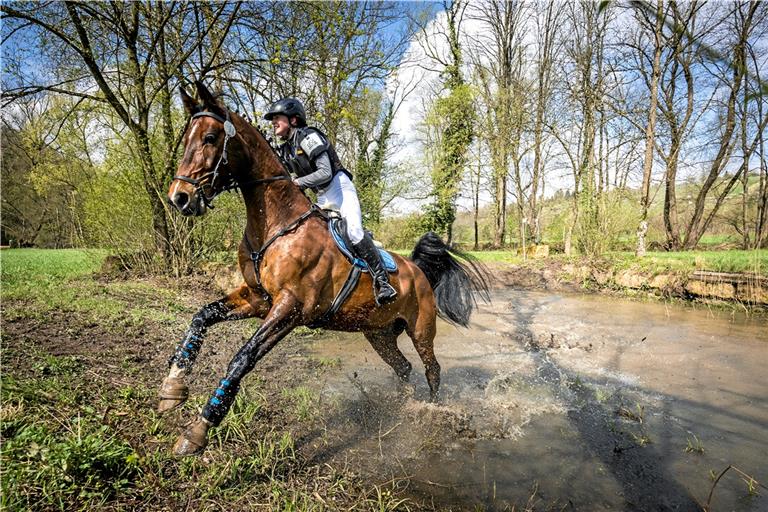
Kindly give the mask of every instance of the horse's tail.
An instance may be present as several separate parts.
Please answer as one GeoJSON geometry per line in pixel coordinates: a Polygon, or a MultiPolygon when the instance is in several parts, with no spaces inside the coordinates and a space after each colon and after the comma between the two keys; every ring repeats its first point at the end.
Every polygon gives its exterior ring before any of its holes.
{"type": "Polygon", "coordinates": [[[423,271],[432,287],[435,295],[439,316],[447,321],[466,327],[472,312],[476,307],[475,293],[486,301],[490,300],[488,285],[489,270],[474,257],[461,251],[449,247],[439,236],[432,232],[427,232],[418,242],[411,255],[413,262],[423,271]]]}

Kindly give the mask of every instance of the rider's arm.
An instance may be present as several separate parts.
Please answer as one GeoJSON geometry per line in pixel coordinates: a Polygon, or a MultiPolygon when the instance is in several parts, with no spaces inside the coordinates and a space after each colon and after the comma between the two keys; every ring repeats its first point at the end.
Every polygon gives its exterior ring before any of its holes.
{"type": "Polygon", "coordinates": [[[314,162],[317,170],[305,176],[300,177],[296,180],[298,185],[303,189],[324,186],[332,179],[333,175],[331,163],[327,151],[326,151],[317,156],[314,162]]]}

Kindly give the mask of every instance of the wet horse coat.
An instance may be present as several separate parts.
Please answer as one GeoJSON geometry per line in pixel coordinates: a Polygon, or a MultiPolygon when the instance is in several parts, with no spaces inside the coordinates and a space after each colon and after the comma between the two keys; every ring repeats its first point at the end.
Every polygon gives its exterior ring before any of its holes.
{"type": "MultiPolygon", "coordinates": [[[[196,84],[202,104],[198,105],[182,90],[182,98],[192,117],[184,138],[184,155],[168,194],[170,202],[184,215],[202,215],[220,191],[239,187],[246,207],[247,223],[237,257],[244,281],[236,290],[199,310],[170,361],[172,370],[161,386],[159,410],[164,411],[182,404],[189,394],[184,380],[198,354],[207,328],[220,321],[253,317],[264,318],[264,322],[233,358],[218,388],[213,393],[200,416],[181,436],[174,449],[180,455],[198,452],[206,446],[208,429],[221,423],[232,403],[243,378],[270,349],[298,325],[311,325],[323,316],[346,281],[351,265],[338,250],[322,216],[316,214],[310,201],[290,179],[265,138],[246,121],[222,107],[201,83],[196,84]]],[[[438,236],[428,233],[418,242],[411,260],[392,254],[398,268],[389,280],[398,293],[396,301],[383,307],[375,304],[370,274],[365,273],[345,303],[328,319],[327,328],[344,331],[362,331],[375,350],[403,381],[408,379],[412,366],[397,347],[397,337],[405,330],[424,364],[431,399],[437,399],[441,370],[433,351],[437,314],[457,324],[466,325],[474,305],[473,290],[488,295],[483,269],[470,261],[468,266],[458,263],[438,236]]]]}

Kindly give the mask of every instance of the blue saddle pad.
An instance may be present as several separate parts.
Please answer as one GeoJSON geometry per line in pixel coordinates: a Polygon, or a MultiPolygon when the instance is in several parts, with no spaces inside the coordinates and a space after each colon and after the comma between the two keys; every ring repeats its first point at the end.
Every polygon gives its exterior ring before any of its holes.
{"type": "MultiPolygon", "coordinates": [[[[347,258],[350,262],[367,273],[368,269],[365,261],[355,256],[350,249],[350,244],[346,238],[344,224],[343,220],[339,218],[333,218],[329,220],[329,230],[338,248],[347,258]]],[[[391,273],[397,271],[397,265],[394,259],[390,253],[382,249],[378,249],[383,263],[387,271],[391,273]]]]}

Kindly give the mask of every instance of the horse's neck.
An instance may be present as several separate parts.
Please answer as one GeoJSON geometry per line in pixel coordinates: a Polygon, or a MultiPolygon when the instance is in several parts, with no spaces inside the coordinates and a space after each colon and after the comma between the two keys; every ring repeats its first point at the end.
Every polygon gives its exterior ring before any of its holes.
{"type": "MultiPolygon", "coordinates": [[[[305,195],[300,192],[298,188],[287,179],[258,184],[243,188],[243,196],[247,214],[246,232],[252,244],[262,244],[268,239],[293,222],[310,208],[311,204],[305,195]]],[[[246,141],[250,144],[252,166],[251,174],[254,179],[261,179],[284,175],[282,165],[265,139],[257,134],[250,134],[246,141]]]]}

